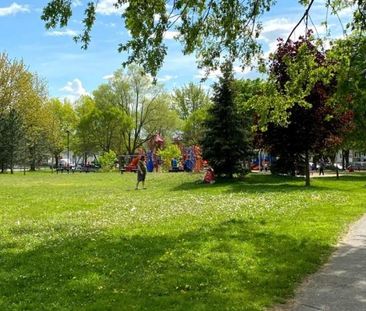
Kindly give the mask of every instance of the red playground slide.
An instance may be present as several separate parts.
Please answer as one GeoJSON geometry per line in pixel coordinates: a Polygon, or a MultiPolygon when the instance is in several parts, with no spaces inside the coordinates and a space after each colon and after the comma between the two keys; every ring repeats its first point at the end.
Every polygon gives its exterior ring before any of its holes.
{"type": "Polygon", "coordinates": [[[126,167],[126,172],[132,172],[137,170],[137,165],[139,160],[139,156],[135,156],[132,160],[126,167]]]}

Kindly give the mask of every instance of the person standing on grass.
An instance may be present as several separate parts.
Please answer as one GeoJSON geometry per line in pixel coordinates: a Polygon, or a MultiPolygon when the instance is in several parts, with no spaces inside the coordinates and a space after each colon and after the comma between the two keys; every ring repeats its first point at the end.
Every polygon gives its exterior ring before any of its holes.
{"type": "Polygon", "coordinates": [[[145,156],[141,156],[139,162],[138,160],[137,169],[137,182],[135,190],[138,190],[139,184],[141,181],[143,189],[147,189],[145,187],[145,181],[147,170],[145,160],[145,156]]]}
{"type": "Polygon", "coordinates": [[[324,175],[324,173],[325,163],[323,159],[321,159],[319,163],[319,175],[324,175]]]}

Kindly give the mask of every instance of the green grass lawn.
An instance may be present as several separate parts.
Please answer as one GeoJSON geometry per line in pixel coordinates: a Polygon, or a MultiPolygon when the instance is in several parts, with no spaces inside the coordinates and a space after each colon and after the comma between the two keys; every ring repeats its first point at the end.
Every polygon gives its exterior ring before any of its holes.
{"type": "Polygon", "coordinates": [[[148,175],[147,190],[134,191],[136,175],[131,173],[121,175],[117,173],[63,174],[39,173],[23,175],[19,173],[14,175],[0,175],[0,310],[260,310],[291,297],[296,286],[306,275],[314,271],[326,260],[341,234],[347,229],[347,225],[366,212],[366,175],[347,176],[337,180],[333,178],[313,178],[311,188],[303,188],[304,180],[250,174],[244,181],[218,183],[211,185],[197,184],[200,175],[178,173],[148,175]]]}

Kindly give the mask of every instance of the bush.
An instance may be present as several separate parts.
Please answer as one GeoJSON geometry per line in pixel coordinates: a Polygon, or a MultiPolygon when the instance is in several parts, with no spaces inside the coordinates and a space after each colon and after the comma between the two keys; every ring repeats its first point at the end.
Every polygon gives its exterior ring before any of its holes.
{"type": "Polygon", "coordinates": [[[114,151],[110,150],[109,152],[106,152],[102,154],[99,158],[99,162],[101,166],[103,171],[110,171],[114,169],[115,165],[116,158],[116,154],[114,151]]]}
{"type": "Polygon", "coordinates": [[[160,155],[163,161],[163,169],[168,171],[171,165],[171,161],[173,158],[177,158],[181,157],[181,151],[177,145],[173,144],[168,146],[163,150],[160,150],[158,153],[159,157],[160,155]]]}

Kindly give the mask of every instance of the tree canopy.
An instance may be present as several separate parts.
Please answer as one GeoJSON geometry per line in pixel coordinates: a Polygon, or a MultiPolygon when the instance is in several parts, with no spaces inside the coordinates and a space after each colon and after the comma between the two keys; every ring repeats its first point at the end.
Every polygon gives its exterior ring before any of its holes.
{"type": "MultiPolygon", "coordinates": [[[[260,17],[274,5],[275,0],[212,0],[208,1],[194,0],[189,1],[183,0],[166,1],[162,0],[137,0],[133,1],[121,0],[114,0],[115,7],[123,10],[122,16],[125,27],[131,36],[129,40],[120,44],[118,50],[122,52],[128,52],[128,58],[125,64],[137,63],[142,66],[145,71],[155,76],[161,67],[168,50],[163,38],[168,31],[176,33],[175,39],[181,43],[184,54],[196,53],[198,66],[207,70],[214,70],[229,61],[238,60],[242,67],[252,64],[253,57],[257,56],[261,49],[258,40],[262,26],[260,17]]],[[[45,22],[46,28],[66,27],[73,14],[72,0],[52,0],[47,3],[43,10],[42,18],[45,22]]],[[[336,13],[340,8],[349,7],[354,9],[352,28],[365,29],[366,0],[325,0],[325,7],[331,8],[331,13],[336,13]]],[[[82,48],[87,48],[90,42],[92,28],[97,18],[96,9],[98,4],[98,0],[88,1],[85,9],[83,22],[84,30],[73,39],[82,43],[82,48]]],[[[298,0],[306,7],[304,16],[301,20],[308,14],[314,0],[298,0]]]]}
{"type": "Polygon", "coordinates": [[[23,62],[10,59],[7,54],[3,53],[0,56],[0,159],[0,164],[2,172],[8,168],[12,170],[16,159],[22,158],[25,163],[25,152],[30,157],[32,169],[36,161],[40,159],[40,151],[44,146],[43,142],[45,137],[49,119],[45,108],[46,90],[44,81],[39,78],[36,74],[29,72],[23,62]]]}
{"type": "Polygon", "coordinates": [[[201,85],[197,86],[191,82],[187,85],[180,88],[175,88],[171,97],[172,103],[172,108],[178,113],[181,120],[182,120],[183,138],[184,143],[188,145],[198,145],[204,130],[203,123],[207,115],[207,109],[210,107],[211,103],[208,92],[203,89],[201,85]]]}
{"type": "Polygon", "coordinates": [[[361,151],[366,151],[366,107],[365,103],[366,99],[366,62],[365,58],[366,52],[366,36],[361,32],[354,32],[352,35],[335,41],[328,54],[334,63],[337,70],[337,91],[333,98],[333,102],[342,102],[344,105],[344,109],[352,110],[354,114],[354,121],[355,125],[352,131],[349,132],[344,143],[344,149],[355,149],[361,151]]]}
{"type": "MultiPolygon", "coordinates": [[[[268,85],[272,83],[272,87],[275,91],[274,98],[278,99],[269,111],[261,110],[262,114],[259,115],[259,123],[262,116],[266,123],[266,131],[260,134],[262,143],[271,154],[280,158],[277,164],[278,171],[282,173],[293,173],[301,167],[306,173],[306,185],[310,184],[308,163],[310,154],[323,154],[327,148],[336,148],[340,146],[344,133],[349,130],[352,119],[352,112],[343,108],[343,102],[339,101],[335,102],[330,101],[336,92],[337,84],[336,66],[333,66],[333,59],[328,59],[328,55],[320,50],[311,36],[305,36],[296,41],[279,42],[278,48],[271,61],[270,72],[271,76],[268,85]]],[[[266,101],[269,106],[273,97],[267,96],[266,101]]]]}

